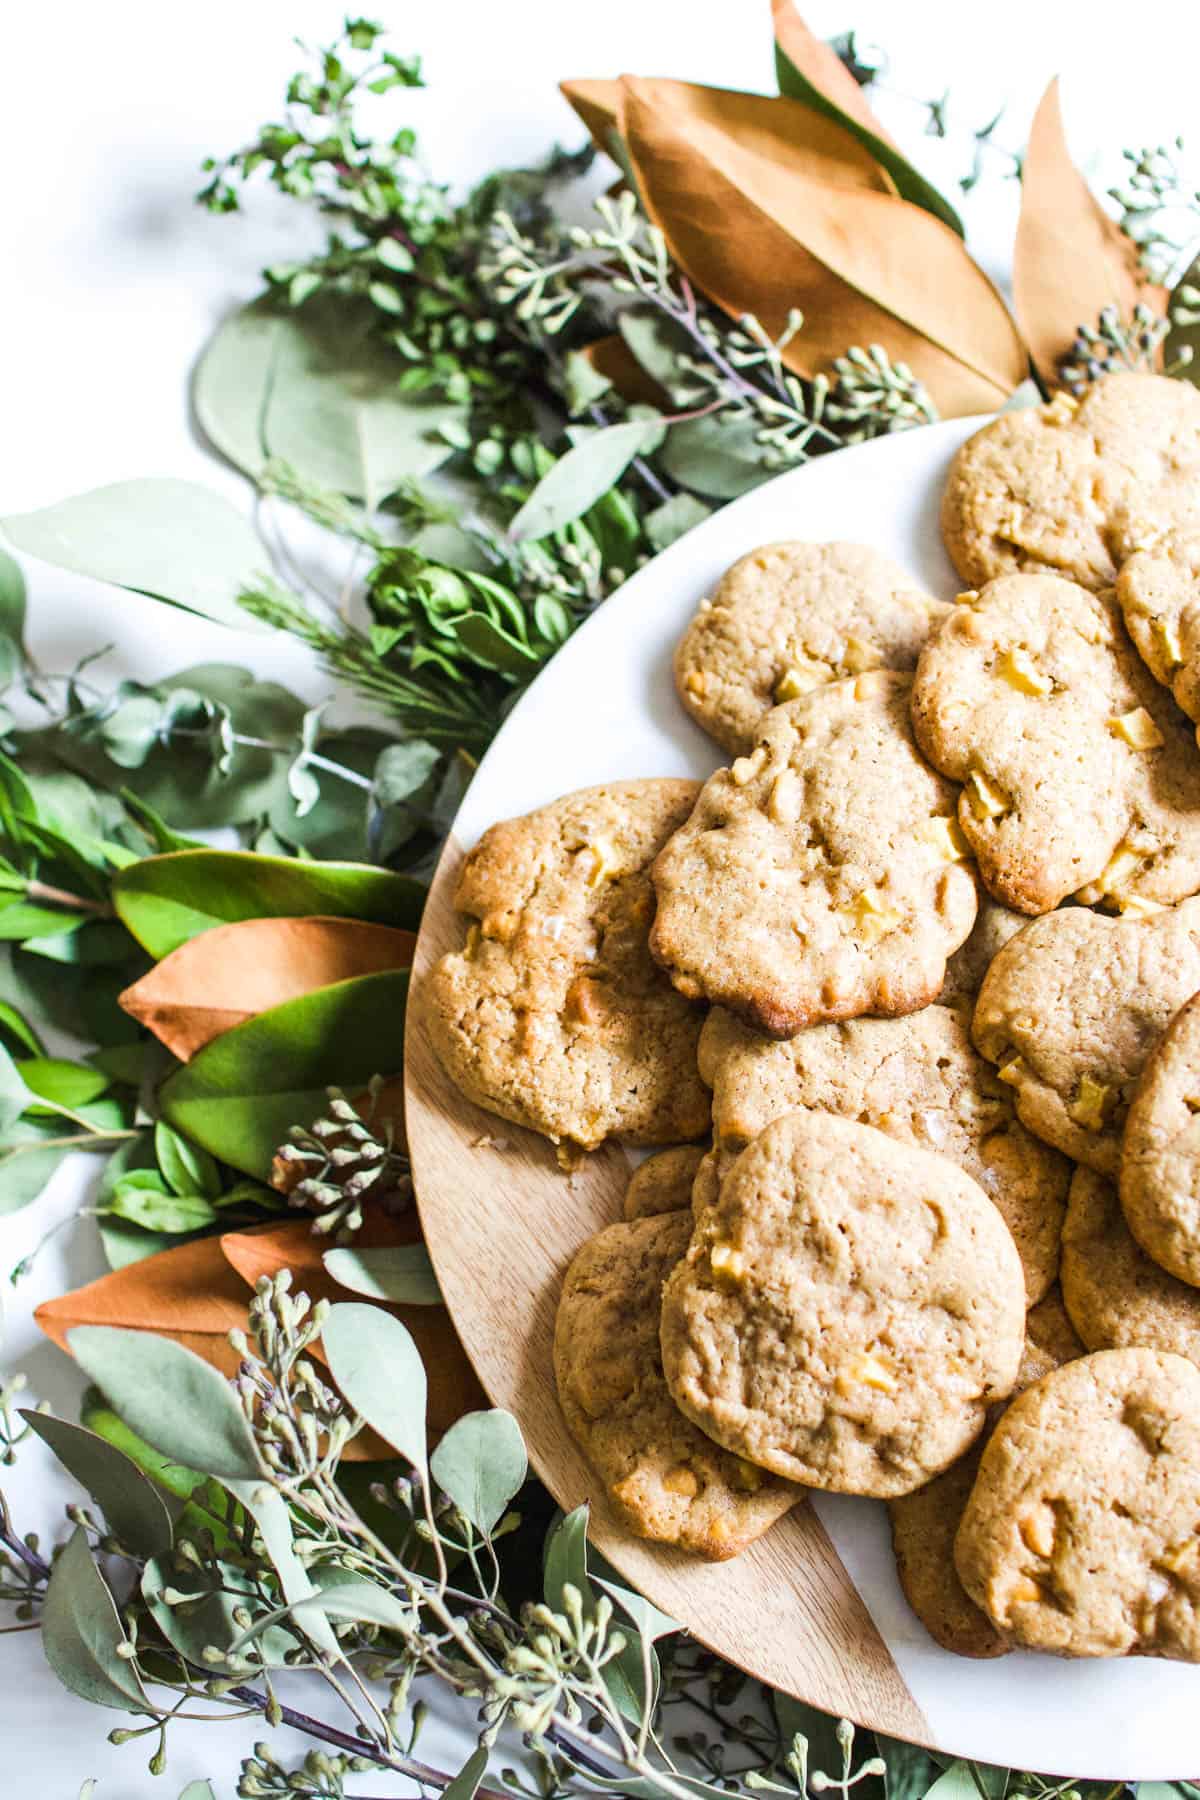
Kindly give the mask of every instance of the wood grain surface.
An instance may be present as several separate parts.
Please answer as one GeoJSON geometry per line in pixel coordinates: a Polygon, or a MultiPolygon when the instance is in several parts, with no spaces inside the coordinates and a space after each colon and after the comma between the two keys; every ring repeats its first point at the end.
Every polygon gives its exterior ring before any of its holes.
{"type": "Polygon", "coordinates": [[[928,1744],[931,1733],[814,1511],[802,1504],[737,1560],[715,1565],[636,1539],[620,1526],[562,1421],[550,1360],[555,1313],[563,1274],[581,1242],[618,1216],[630,1165],[620,1148],[608,1144],[569,1177],[560,1172],[549,1142],[482,1111],[460,1096],[438,1064],[422,1024],[421,980],[435,959],[464,940],[452,903],[462,851],[451,838],[434,877],[414,961],[405,1058],[407,1131],[419,1210],[431,1258],[461,1339],[492,1402],[512,1412],[522,1428],[534,1469],[563,1509],[591,1502],[591,1540],[630,1583],[717,1653],[768,1684],[863,1726],[928,1744]]]}

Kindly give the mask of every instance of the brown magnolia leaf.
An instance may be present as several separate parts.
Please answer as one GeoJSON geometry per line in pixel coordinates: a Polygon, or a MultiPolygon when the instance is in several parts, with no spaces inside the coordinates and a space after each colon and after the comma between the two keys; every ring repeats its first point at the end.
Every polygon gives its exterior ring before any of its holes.
{"type": "Polygon", "coordinates": [[[219,1239],[206,1238],[173,1247],[114,1271],[70,1293],[44,1303],[35,1310],[35,1320],[46,1335],[69,1354],[66,1333],[80,1325],[112,1326],[156,1332],[185,1345],[228,1376],[235,1374],[239,1358],[227,1341],[230,1330],[246,1328],[248,1299],[245,1284],[222,1254],[219,1239]]]}
{"type": "Polygon", "coordinates": [[[1126,323],[1139,301],[1161,315],[1166,309],[1166,290],[1147,281],[1139,266],[1138,248],[1098,201],[1070,158],[1063,126],[1057,78],[1050,83],[1035,115],[1023,168],[1021,204],[1014,255],[1014,294],[1017,316],[1036,369],[1047,387],[1060,386],[1059,361],[1069,354],[1080,325],[1094,327],[1103,308],[1112,304],[1126,323]]]}
{"type": "MultiPolygon", "coordinates": [[[[489,1404],[444,1307],[387,1304],[383,1308],[403,1323],[412,1336],[424,1364],[428,1382],[427,1426],[431,1440],[439,1438],[462,1413],[483,1408],[489,1404]]],[[[314,1237],[306,1220],[299,1219],[226,1235],[220,1240],[224,1255],[252,1288],[262,1275],[272,1276],[284,1268],[292,1270],[295,1286],[316,1299],[354,1299],[329,1276],[321,1259],[329,1241],[314,1237]]],[[[416,1243],[422,1238],[415,1211],[394,1219],[377,1211],[366,1215],[362,1230],[355,1238],[356,1245],[366,1248],[416,1243]]],[[[322,1353],[319,1343],[312,1348],[319,1357],[322,1353]]]]}
{"type": "Polygon", "coordinates": [[[763,96],[663,79],[643,81],[626,75],[618,82],[567,81],[560,88],[588,128],[599,147],[608,149],[613,131],[626,139],[625,109],[630,83],[652,92],[656,103],[669,105],[683,129],[728,136],[742,145],[748,154],[766,160],[783,173],[793,172],[821,180],[839,188],[865,189],[883,194],[895,194],[894,183],[867,149],[845,127],[797,101],[782,97],[763,96]]]}
{"type": "Polygon", "coordinates": [[[327,985],[378,971],[408,967],[416,941],[412,932],[352,919],[316,916],[304,918],[266,918],[238,921],[211,928],[174,950],[120,996],[121,1007],[155,1034],[178,1059],[185,1061],[215,1037],[264,1010],[327,985]]]}
{"type": "Polygon", "coordinates": [[[772,0],[772,15],[775,41],[798,71],[843,112],[895,151],[899,149],[871,108],[861,87],[830,45],[816,36],[802,19],[793,0],[772,0]]]}
{"type": "Polygon", "coordinates": [[[933,215],[889,192],[829,179],[819,158],[781,160],[769,151],[771,131],[751,132],[746,123],[756,109],[794,104],[740,95],[735,131],[732,110],[699,109],[681,100],[680,84],[624,77],[620,121],[648,213],[663,231],[675,259],[699,289],[733,318],[751,312],[773,336],[782,333],[792,308],[803,311],[804,327],[785,350],[784,359],[794,371],[812,377],[852,346],[882,345],[893,360],[908,363],[945,417],[997,408],[1026,375],[1025,350],[1001,297],[954,232],[933,215]]]}

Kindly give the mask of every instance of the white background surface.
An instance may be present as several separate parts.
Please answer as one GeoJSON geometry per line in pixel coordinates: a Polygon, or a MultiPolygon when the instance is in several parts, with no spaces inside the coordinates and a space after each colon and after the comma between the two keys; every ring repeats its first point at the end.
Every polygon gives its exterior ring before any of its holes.
{"type": "MultiPolygon", "coordinates": [[[[212,220],[189,205],[202,155],[230,148],[269,116],[296,61],[293,34],[321,43],[337,29],[344,9],[325,0],[208,0],[201,8],[133,0],[61,0],[51,9],[9,2],[0,19],[0,60],[5,71],[0,191],[5,273],[0,292],[0,513],[26,509],[103,482],[152,472],[204,479],[236,496],[245,491],[194,439],[186,409],[186,374],[209,329],[256,288],[259,266],[302,247],[305,228],[295,208],[260,195],[243,219],[212,220]]],[[[632,71],[768,89],[772,83],[767,0],[508,0],[471,0],[421,7],[379,5],[400,49],[423,52],[430,92],[392,96],[387,104],[419,127],[438,175],[463,180],[495,163],[537,156],[555,137],[574,144],[582,135],[554,87],[559,77],[632,71]]],[[[998,138],[1017,147],[1048,76],[1063,70],[1068,126],[1077,155],[1104,183],[1119,175],[1118,148],[1186,130],[1192,117],[1200,17],[1177,5],[1138,15],[1105,0],[1011,0],[1002,10],[918,0],[812,0],[807,19],[822,35],[854,26],[889,49],[895,87],[926,98],[951,88],[951,112],[980,125],[1008,101],[998,138]]],[[[7,1637],[0,1652],[0,1794],[72,1800],[86,1776],[101,1777],[97,1800],[173,1799],[187,1779],[210,1774],[219,1800],[233,1795],[236,1763],[255,1734],[247,1728],[179,1731],[168,1777],[154,1782],[137,1747],[114,1751],[103,1742],[108,1720],[64,1694],[43,1666],[34,1637],[7,1637]]],[[[322,685],[289,646],[205,632],[169,612],[43,567],[31,569],[33,643],[51,664],[115,638],[125,667],[151,677],[200,654],[238,657],[317,693],[322,685]]],[[[64,1403],[71,1387],[62,1359],[41,1343],[27,1316],[33,1302],[99,1272],[99,1256],[81,1231],[43,1261],[31,1283],[8,1296],[7,1362],[28,1368],[35,1395],[64,1403]]],[[[993,274],[1004,275],[1015,217],[1016,189],[990,172],[965,207],[974,251],[993,274]]],[[[890,127],[946,190],[969,161],[969,143],[919,140],[920,109],[897,97],[880,105],[890,127]]],[[[65,1172],[35,1209],[0,1225],[0,1273],[77,1200],[87,1168],[65,1172]]],[[[25,1523],[50,1528],[63,1495],[33,1451],[6,1482],[25,1523]]],[[[355,1778],[356,1793],[395,1794],[398,1782],[355,1778]]],[[[436,1733],[424,1750],[430,1762],[455,1750],[436,1733]]]]}

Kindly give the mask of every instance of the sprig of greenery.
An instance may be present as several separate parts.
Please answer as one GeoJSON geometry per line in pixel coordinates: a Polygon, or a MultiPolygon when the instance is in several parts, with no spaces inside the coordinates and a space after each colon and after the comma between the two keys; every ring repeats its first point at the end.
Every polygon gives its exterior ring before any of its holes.
{"type": "Polygon", "coordinates": [[[329,1112],[309,1125],[292,1127],[288,1142],[278,1150],[271,1182],[292,1207],[312,1214],[314,1234],[334,1236],[339,1243],[348,1241],[362,1226],[365,1203],[394,1216],[412,1205],[411,1167],[407,1155],[396,1148],[391,1122],[376,1130],[376,1111],[382,1080],[376,1075],[367,1086],[368,1108],[364,1117],[358,1113],[338,1087],[327,1090],[329,1112]]]}
{"type": "Polygon", "coordinates": [[[1183,137],[1176,137],[1171,144],[1127,149],[1122,152],[1127,168],[1124,182],[1109,189],[1109,196],[1121,208],[1120,226],[1139,248],[1142,266],[1150,280],[1168,285],[1188,267],[1200,247],[1200,192],[1186,179],[1178,157],[1184,149],[1183,137]]]}
{"type": "MultiPolygon", "coordinates": [[[[1170,321],[1159,316],[1143,303],[1138,303],[1128,324],[1121,320],[1116,306],[1103,308],[1095,327],[1081,324],[1069,354],[1061,360],[1059,367],[1064,386],[1075,395],[1082,395],[1090,384],[1117,370],[1155,370],[1157,354],[1170,329],[1170,321]]],[[[1191,359],[1190,350],[1177,360],[1169,374],[1185,366],[1191,359]]]]}

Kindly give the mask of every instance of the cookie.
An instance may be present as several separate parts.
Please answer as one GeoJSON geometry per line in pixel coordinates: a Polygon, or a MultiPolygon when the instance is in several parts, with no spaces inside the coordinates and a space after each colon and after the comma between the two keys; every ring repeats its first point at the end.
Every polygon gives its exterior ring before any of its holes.
{"type": "Polygon", "coordinates": [[[1144,1348],[1105,1351],[1068,1364],[1013,1401],[985,1447],[955,1543],[955,1563],[966,1591],[999,1630],[1027,1648],[1074,1656],[1150,1655],[1200,1661],[1200,1540],[1196,1532],[1200,1466],[1200,1371],[1186,1359],[1144,1348]]]}
{"type": "Polygon", "coordinates": [[[646,1158],[633,1172],[624,1197],[622,1212],[626,1221],[683,1211],[690,1207],[692,1190],[698,1166],[707,1153],[704,1145],[683,1145],[664,1150],[646,1158]]]}
{"type": "Polygon", "coordinates": [[[900,1015],[929,1003],[942,987],[947,957],[966,939],[976,916],[976,891],[952,817],[957,791],[927,765],[915,747],[908,718],[909,677],[880,670],[822,687],[764,715],[754,751],[706,781],[691,817],[660,853],[652,870],[658,903],[650,949],[683,994],[724,1004],[773,1036],[785,1037],[818,1022],[870,1013],[900,1015]]]}
{"type": "Polygon", "coordinates": [[[758,721],[767,710],[817,686],[876,667],[912,671],[932,621],[950,609],[922,592],[889,558],[864,546],[846,543],[784,542],[766,545],[739,559],[723,576],[711,599],[704,601],[681,640],[674,658],[675,682],[683,704],[697,723],[735,756],[753,748],[758,721]]]}
{"type": "Polygon", "coordinates": [[[864,1019],[815,1027],[784,1043],[763,1038],[721,1008],[711,1010],[700,1037],[699,1065],[702,1078],[713,1090],[714,1141],[725,1151],[739,1151],[775,1119],[802,1107],[832,1113],[875,1127],[898,1140],[949,1157],[984,1189],[1008,1224],[1021,1256],[1029,1304],[1041,1298],[1056,1277],[1070,1163],[1026,1130],[1016,1118],[1012,1091],[972,1046],[965,1009],[934,1005],[899,1020],[864,1019]]]}
{"type": "Polygon", "coordinates": [[[470,1101],[563,1145],[591,1149],[615,1134],[635,1144],[679,1143],[706,1133],[709,1102],[694,1066],[701,1015],[675,991],[650,957],[647,941],[653,902],[648,865],[692,809],[698,786],[691,781],[658,779],[617,783],[575,792],[527,816],[493,825],[464,860],[454,904],[468,919],[465,948],[442,957],[423,984],[423,1011],[431,1041],[446,1071],[470,1101]]]}
{"type": "Polygon", "coordinates": [[[692,1227],[689,1213],[643,1218],[610,1226],[584,1244],[567,1272],[555,1324],[554,1365],[560,1401],[569,1429],[599,1477],[623,1522],[638,1536],[673,1545],[716,1561],[734,1556],[749,1545],[801,1498],[800,1490],[715,1445],[678,1412],[663,1379],[658,1337],[662,1282],[686,1250],[692,1227]]]}
{"type": "Polygon", "coordinates": [[[1017,1250],[997,1210],[981,1189],[947,1159],[904,1145],[867,1126],[820,1113],[796,1112],[772,1124],[737,1158],[721,1184],[719,1198],[698,1218],[686,1257],[671,1273],[664,1291],[661,1337],[666,1380],[679,1409],[717,1443],[778,1475],[826,1490],[890,1497],[917,1488],[963,1454],[981,1431],[988,1405],[1010,1393],[1018,1371],[1024,1335],[1024,1287],[1017,1250]]]}
{"type": "Polygon", "coordinates": [[[1045,1357],[1051,1366],[1057,1367],[1084,1354],[1085,1347],[1076,1332],[1065,1306],[1060,1283],[1055,1283],[1043,1298],[1026,1313],[1026,1358],[1036,1351],[1045,1357]]]}
{"type": "Polygon", "coordinates": [[[942,624],[922,652],[912,690],[913,728],[922,751],[942,773],[963,784],[957,818],[987,888],[1000,902],[1028,914],[1047,913],[1070,895],[1114,909],[1143,909],[1147,903],[1171,904],[1200,890],[1200,765],[1193,731],[1146,669],[1129,641],[1115,600],[1049,574],[1026,574],[993,580],[942,624]]]}
{"type": "Polygon", "coordinates": [[[1065,1305],[1075,1330],[1090,1351],[1138,1345],[1181,1355],[1200,1365],[1200,1292],[1159,1267],[1140,1247],[1127,1226],[1114,1184],[1090,1170],[1080,1168],[1073,1177],[1062,1243],[1061,1281],[1065,1305]]]}
{"type": "Polygon", "coordinates": [[[1200,993],[1182,1007],[1148,1057],[1131,1102],[1123,1139],[1119,1179],[1121,1205],[1133,1236],[1154,1261],[1182,1281],[1200,1287],[1200,993]]]}
{"type": "Polygon", "coordinates": [[[1018,1116],[1030,1131],[1096,1171],[1115,1177],[1128,1105],[1147,1056],[1180,1006],[1200,987],[1200,901],[1191,900],[1143,919],[1109,917],[1086,908],[1067,908],[1031,922],[997,953],[981,988],[972,1028],[975,1043],[1014,1091],[1018,1116]]]}
{"type": "Polygon", "coordinates": [[[1121,562],[1150,536],[1166,532],[1194,517],[1200,472],[1200,394],[1188,383],[1149,374],[1116,372],[1092,384],[1082,402],[1060,393],[1050,404],[1003,414],[964,443],[954,458],[942,500],[941,521],[945,545],[959,574],[974,587],[1002,575],[1047,568],[1095,590],[1111,586],[1121,562]]]}
{"type": "Polygon", "coordinates": [[[947,1005],[968,1004],[973,1006],[987,971],[999,950],[1027,921],[1027,916],[1003,905],[984,892],[979,895],[975,925],[967,939],[948,961],[944,983],[937,998],[939,1003],[947,1005]]]}
{"type": "Polygon", "coordinates": [[[1200,533],[1179,539],[1171,538],[1159,546],[1133,554],[1123,564],[1117,578],[1116,593],[1130,638],[1155,679],[1172,691],[1175,701],[1192,720],[1200,722],[1200,533]]]}

